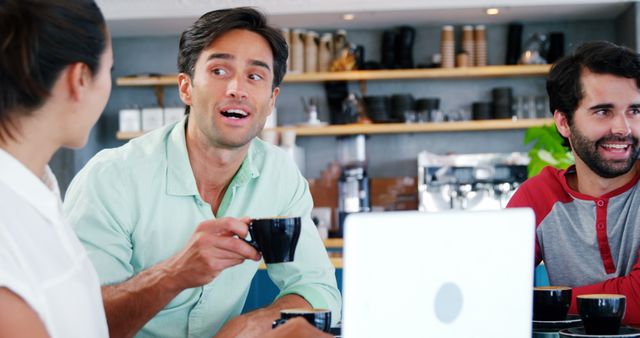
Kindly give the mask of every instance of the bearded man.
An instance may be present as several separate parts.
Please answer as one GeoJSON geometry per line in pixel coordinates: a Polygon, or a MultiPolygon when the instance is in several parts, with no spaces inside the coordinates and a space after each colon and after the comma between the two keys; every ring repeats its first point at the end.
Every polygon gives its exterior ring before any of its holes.
{"type": "Polygon", "coordinates": [[[635,51],[606,42],[587,42],[577,48],[574,53],[557,62],[552,68],[547,80],[547,90],[557,130],[567,140],[575,159],[575,165],[565,170],[547,167],[538,175],[526,181],[517,191],[509,202],[508,207],[531,207],[536,215],[536,265],[544,261],[551,285],[564,285],[573,287],[573,297],[570,313],[577,313],[576,295],[597,293],[622,294],[627,297],[627,310],[623,323],[640,326],[640,263],[639,259],[640,237],[640,203],[638,155],[638,136],[640,132],[640,57],[635,51]]]}

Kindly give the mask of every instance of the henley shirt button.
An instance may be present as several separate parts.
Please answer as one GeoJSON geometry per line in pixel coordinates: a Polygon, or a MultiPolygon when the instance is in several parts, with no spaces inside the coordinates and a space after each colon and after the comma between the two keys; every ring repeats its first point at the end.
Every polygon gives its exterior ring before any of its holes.
{"type": "Polygon", "coordinates": [[[597,206],[602,207],[604,206],[605,202],[602,200],[598,200],[597,202],[597,206]]]}
{"type": "Polygon", "coordinates": [[[603,229],[604,228],[604,224],[602,223],[598,223],[597,226],[598,229],[603,229]]]}

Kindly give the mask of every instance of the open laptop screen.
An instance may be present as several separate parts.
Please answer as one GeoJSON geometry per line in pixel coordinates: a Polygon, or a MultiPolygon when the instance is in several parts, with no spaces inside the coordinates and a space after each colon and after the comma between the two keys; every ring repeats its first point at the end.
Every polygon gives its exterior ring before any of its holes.
{"type": "Polygon", "coordinates": [[[349,215],[345,225],[343,299],[344,304],[342,336],[348,338],[373,337],[531,337],[533,272],[534,268],[534,215],[530,209],[507,209],[494,211],[451,211],[434,213],[408,212],[365,213],[349,215]]]}

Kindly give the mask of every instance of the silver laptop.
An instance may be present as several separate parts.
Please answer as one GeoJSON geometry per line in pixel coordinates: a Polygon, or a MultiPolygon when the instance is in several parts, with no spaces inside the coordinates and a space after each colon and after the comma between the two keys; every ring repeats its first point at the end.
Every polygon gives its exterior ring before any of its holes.
{"type": "Polygon", "coordinates": [[[532,294],[534,263],[534,213],[529,209],[508,209],[496,211],[451,211],[435,213],[405,212],[363,213],[350,215],[345,222],[342,336],[346,338],[438,337],[489,337],[530,338],[532,321],[532,294]]]}

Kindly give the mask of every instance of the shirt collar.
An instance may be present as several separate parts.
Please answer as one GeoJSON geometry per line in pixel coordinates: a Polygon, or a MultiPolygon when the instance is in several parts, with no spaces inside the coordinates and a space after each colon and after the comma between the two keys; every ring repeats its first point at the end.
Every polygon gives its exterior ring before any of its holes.
{"type": "MultiPolygon", "coordinates": [[[[573,196],[585,200],[592,200],[605,198],[610,198],[624,193],[636,185],[640,180],[640,169],[636,174],[631,180],[622,186],[603,195],[599,196],[592,196],[581,193],[574,189],[569,186],[568,175],[572,174],[577,175],[575,165],[572,165],[567,168],[558,172],[562,178],[561,183],[564,189],[573,196]]],[[[636,160],[636,166],[640,167],[640,162],[636,160]]]]}
{"type": "Polygon", "coordinates": [[[0,182],[6,186],[18,196],[30,204],[44,217],[53,223],[58,223],[61,217],[60,200],[60,195],[56,179],[49,167],[45,167],[44,177],[40,179],[17,159],[2,149],[0,149],[0,182]]]}
{"type": "Polygon", "coordinates": [[[233,181],[235,186],[239,186],[247,184],[251,179],[256,178],[260,175],[260,172],[256,165],[255,166],[257,156],[260,156],[260,153],[255,143],[260,142],[254,138],[251,143],[248,151],[242,164],[240,168],[234,177],[233,181]]]}
{"type": "MultiPolygon", "coordinates": [[[[169,133],[166,146],[167,166],[167,194],[184,196],[199,195],[197,187],[190,163],[186,146],[186,134],[185,129],[188,118],[188,115],[177,123],[169,133]]],[[[237,173],[233,176],[231,187],[240,186],[248,183],[250,180],[259,176],[259,170],[255,164],[255,158],[260,155],[254,142],[260,142],[255,139],[252,141],[248,151],[237,173]]]]}

